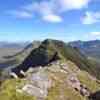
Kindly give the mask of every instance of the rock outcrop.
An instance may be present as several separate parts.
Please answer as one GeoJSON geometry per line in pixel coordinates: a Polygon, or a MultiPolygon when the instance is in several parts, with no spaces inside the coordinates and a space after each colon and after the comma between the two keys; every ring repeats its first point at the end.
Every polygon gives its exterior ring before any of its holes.
{"type": "Polygon", "coordinates": [[[37,100],[45,100],[47,97],[49,93],[49,89],[50,89],[56,85],[55,81],[56,82],[60,84],[65,84],[65,86],[70,88],[75,91],[80,95],[84,97],[88,97],[91,93],[90,89],[83,83],[82,84],[80,80],[79,80],[77,76],[78,72],[77,70],[80,70],[76,68],[77,69],[74,73],[72,70],[70,67],[72,67],[66,62],[64,62],[59,60],[54,62],[53,62],[48,65],[47,65],[44,67],[39,66],[36,68],[31,68],[25,73],[26,75],[27,76],[23,79],[26,81],[24,85],[22,87],[18,86],[17,86],[16,90],[18,90],[16,91],[22,93],[24,92],[29,94],[29,95],[37,97],[37,100]]]}

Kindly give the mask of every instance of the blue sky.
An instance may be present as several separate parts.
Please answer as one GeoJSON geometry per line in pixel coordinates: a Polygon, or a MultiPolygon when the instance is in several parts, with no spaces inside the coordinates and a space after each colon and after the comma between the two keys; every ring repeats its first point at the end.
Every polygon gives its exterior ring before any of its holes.
{"type": "Polygon", "coordinates": [[[0,0],[0,41],[25,41],[42,40],[48,38],[57,39],[66,41],[81,40],[89,40],[100,39],[100,0],[0,0]]]}

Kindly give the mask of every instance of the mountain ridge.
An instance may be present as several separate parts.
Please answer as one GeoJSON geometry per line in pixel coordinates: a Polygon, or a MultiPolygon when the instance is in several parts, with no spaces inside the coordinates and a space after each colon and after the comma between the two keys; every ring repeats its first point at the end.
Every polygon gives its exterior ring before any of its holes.
{"type": "Polygon", "coordinates": [[[20,70],[27,71],[29,67],[33,67],[41,65],[45,65],[52,61],[52,59],[56,59],[56,57],[59,58],[63,59],[70,60],[76,64],[80,69],[85,70],[89,72],[99,78],[100,73],[99,72],[97,73],[97,69],[95,65],[96,64],[91,63],[77,48],[74,48],[68,44],[67,44],[62,41],[55,40],[49,39],[45,39],[47,40],[44,40],[38,48],[32,50],[31,52],[20,65],[13,69],[14,72],[20,73],[20,70]],[[55,57],[55,58],[52,57],[56,56],[55,57]],[[98,74],[99,73],[99,76],[98,74]]]}
{"type": "Polygon", "coordinates": [[[79,48],[81,52],[90,57],[91,57],[99,59],[100,57],[100,40],[93,40],[89,41],[77,41],[69,42],[69,43],[71,46],[79,48]]]}

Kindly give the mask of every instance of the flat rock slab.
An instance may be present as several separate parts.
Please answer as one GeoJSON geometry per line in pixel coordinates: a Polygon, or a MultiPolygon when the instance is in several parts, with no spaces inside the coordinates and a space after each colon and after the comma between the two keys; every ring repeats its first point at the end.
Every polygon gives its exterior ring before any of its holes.
{"type": "Polygon", "coordinates": [[[22,91],[28,93],[30,95],[37,96],[35,97],[41,98],[45,98],[47,96],[48,92],[48,88],[50,88],[52,84],[51,80],[49,79],[48,75],[42,72],[36,72],[38,73],[33,73],[32,75],[27,78],[28,82],[27,84],[23,86],[22,91]]]}

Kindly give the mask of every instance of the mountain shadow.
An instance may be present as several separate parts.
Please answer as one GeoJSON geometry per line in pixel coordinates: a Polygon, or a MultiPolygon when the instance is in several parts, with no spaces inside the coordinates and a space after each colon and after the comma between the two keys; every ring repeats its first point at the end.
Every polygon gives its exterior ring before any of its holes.
{"type": "Polygon", "coordinates": [[[100,100],[100,91],[96,91],[98,92],[93,93],[89,96],[89,100],[100,100]]]}
{"type": "Polygon", "coordinates": [[[23,64],[21,64],[16,67],[12,69],[12,72],[14,72],[18,75],[20,76],[20,72],[22,69],[25,73],[30,67],[45,66],[51,62],[56,60],[60,59],[60,58],[57,51],[53,48],[51,43],[49,42],[51,41],[45,40],[46,41],[42,42],[42,44],[37,48],[31,51],[31,52],[22,63],[23,64]]]}

